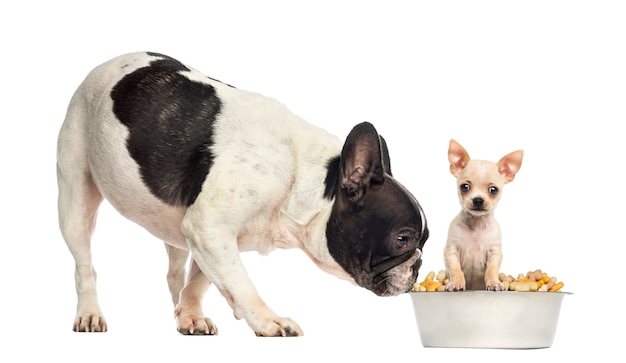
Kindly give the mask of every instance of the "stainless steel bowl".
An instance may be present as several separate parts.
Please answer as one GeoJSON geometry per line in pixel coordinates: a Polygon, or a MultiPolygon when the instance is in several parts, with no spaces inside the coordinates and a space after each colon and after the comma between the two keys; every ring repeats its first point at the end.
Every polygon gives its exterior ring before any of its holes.
{"type": "Polygon", "coordinates": [[[551,346],[556,332],[562,301],[566,292],[463,291],[461,292],[410,292],[422,345],[426,347],[525,349],[539,348],[547,348],[551,346]]]}

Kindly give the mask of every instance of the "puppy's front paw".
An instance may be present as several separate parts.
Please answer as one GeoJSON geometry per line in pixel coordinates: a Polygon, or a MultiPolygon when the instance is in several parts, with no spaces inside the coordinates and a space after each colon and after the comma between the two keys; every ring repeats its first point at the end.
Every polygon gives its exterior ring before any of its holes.
{"type": "Polygon", "coordinates": [[[498,280],[488,280],[490,281],[486,281],[486,289],[490,291],[505,291],[506,289],[505,285],[501,282],[498,280]]]}
{"type": "Polygon", "coordinates": [[[449,283],[445,286],[445,290],[448,291],[464,291],[465,289],[465,283],[449,283]]]}
{"type": "Polygon", "coordinates": [[[278,317],[272,321],[266,322],[259,328],[254,330],[257,337],[258,336],[269,337],[273,336],[277,337],[280,336],[284,337],[291,336],[302,336],[303,334],[302,330],[296,322],[289,318],[284,318],[278,317]]]}
{"type": "Polygon", "coordinates": [[[448,291],[464,291],[466,287],[466,282],[464,276],[465,275],[455,274],[451,274],[451,276],[450,280],[447,285],[446,283],[445,290],[448,291]]]}

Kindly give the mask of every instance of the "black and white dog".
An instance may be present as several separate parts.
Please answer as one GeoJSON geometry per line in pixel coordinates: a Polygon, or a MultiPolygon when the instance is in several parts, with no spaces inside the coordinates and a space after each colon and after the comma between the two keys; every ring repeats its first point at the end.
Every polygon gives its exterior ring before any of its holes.
{"type": "Polygon", "coordinates": [[[381,296],[393,296],[410,290],[421,266],[421,250],[429,235],[425,215],[418,202],[391,174],[387,145],[370,123],[364,122],[354,127],[343,145],[337,138],[297,117],[278,101],[236,88],[203,75],[169,56],[145,52],[123,55],[98,66],[89,74],[73,96],[58,138],[57,165],[59,195],[58,202],[60,230],[76,262],[77,314],[72,328],[76,331],[107,331],[107,325],[97,301],[96,273],[92,264],[90,244],[99,205],[105,197],[120,214],[140,225],[164,242],[169,256],[168,282],[175,308],[178,331],[184,334],[217,334],[217,328],[201,309],[202,297],[211,283],[215,284],[239,320],[243,318],[258,336],[302,336],[302,329],[290,318],[280,317],[266,305],[257,292],[240,259],[240,251],[255,250],[265,254],[276,248],[300,247],[321,269],[362,286],[381,296]],[[191,253],[189,269],[184,268],[191,253]]]}

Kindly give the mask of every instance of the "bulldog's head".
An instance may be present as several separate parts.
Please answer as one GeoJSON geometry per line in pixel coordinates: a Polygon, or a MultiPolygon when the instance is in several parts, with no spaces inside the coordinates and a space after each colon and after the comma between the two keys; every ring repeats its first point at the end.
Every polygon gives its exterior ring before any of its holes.
{"type": "Polygon", "coordinates": [[[336,261],[347,273],[351,275],[356,283],[380,296],[391,296],[409,291],[416,279],[422,262],[421,252],[429,234],[424,213],[414,196],[391,176],[390,161],[385,141],[370,123],[364,122],[353,128],[344,145],[339,161],[339,173],[336,184],[334,205],[326,230],[329,252],[336,261]]]}

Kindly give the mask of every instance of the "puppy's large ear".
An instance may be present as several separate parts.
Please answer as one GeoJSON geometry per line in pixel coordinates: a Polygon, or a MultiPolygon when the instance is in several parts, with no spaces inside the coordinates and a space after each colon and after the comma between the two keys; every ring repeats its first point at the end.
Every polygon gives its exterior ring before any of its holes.
{"type": "MultiPolygon", "coordinates": [[[[368,188],[373,185],[382,184],[384,180],[384,170],[382,153],[381,140],[372,123],[364,122],[355,126],[348,136],[342,150],[340,167],[341,173],[341,187],[350,202],[357,202],[368,188]]],[[[385,162],[388,166],[389,161],[385,162]]]]}
{"type": "Polygon", "coordinates": [[[469,161],[470,158],[466,150],[457,142],[455,140],[451,139],[449,144],[448,157],[450,165],[450,171],[452,175],[456,177],[465,167],[469,161]]]}
{"type": "Polygon", "coordinates": [[[506,183],[508,183],[514,180],[515,176],[521,167],[523,156],[523,150],[518,150],[508,154],[501,159],[497,163],[498,169],[501,175],[503,175],[506,183]]]}

